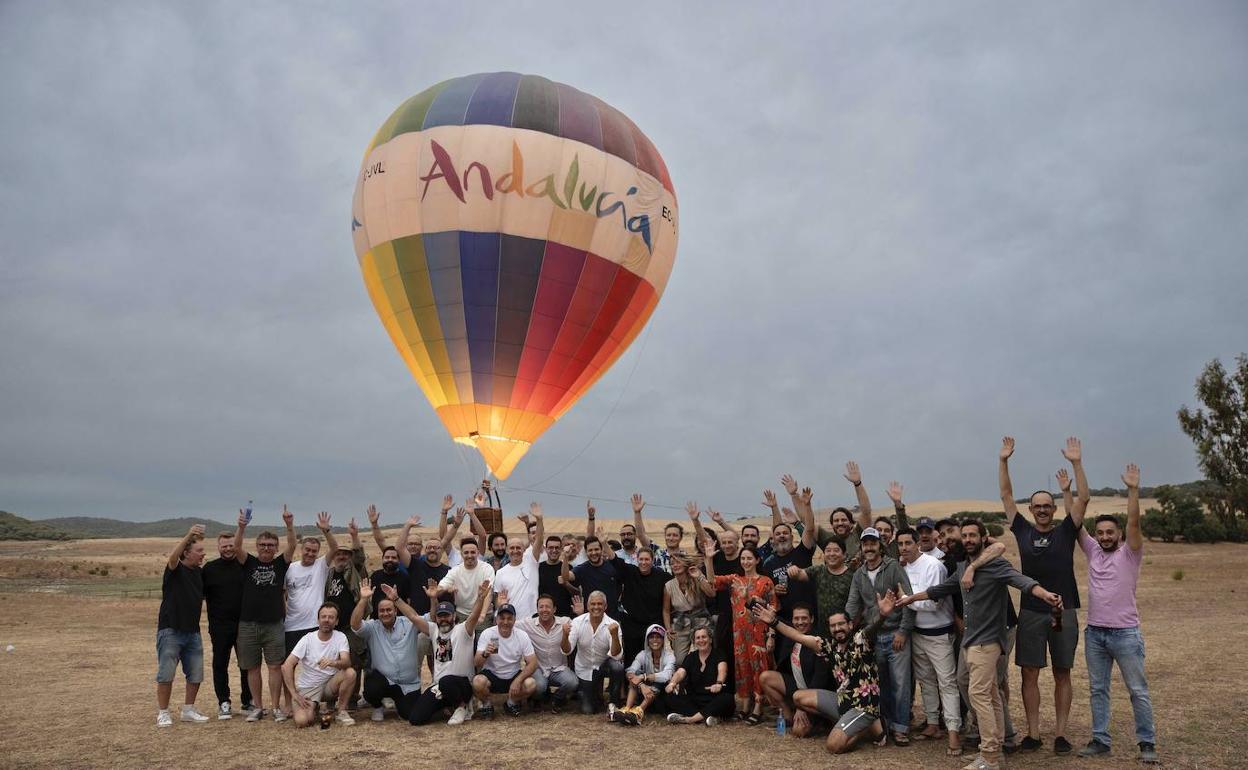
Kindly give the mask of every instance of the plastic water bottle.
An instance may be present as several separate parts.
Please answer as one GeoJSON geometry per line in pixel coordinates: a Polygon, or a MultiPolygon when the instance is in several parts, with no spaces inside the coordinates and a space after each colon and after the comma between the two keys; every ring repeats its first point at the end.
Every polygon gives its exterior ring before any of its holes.
{"type": "Polygon", "coordinates": [[[782,713],[777,715],[776,726],[776,733],[778,737],[785,737],[787,730],[787,723],[782,713]]]}
{"type": "Polygon", "coordinates": [[[249,524],[252,519],[252,511],[253,501],[249,499],[247,506],[244,510],[245,521],[249,524]]]}

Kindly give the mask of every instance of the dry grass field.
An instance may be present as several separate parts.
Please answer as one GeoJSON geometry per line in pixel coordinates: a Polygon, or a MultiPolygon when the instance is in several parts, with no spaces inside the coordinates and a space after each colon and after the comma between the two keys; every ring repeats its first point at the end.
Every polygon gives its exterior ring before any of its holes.
{"type": "MultiPolygon", "coordinates": [[[[778,739],[770,726],[674,727],[654,721],[632,730],[577,715],[537,715],[418,728],[390,719],[378,726],[363,718],[355,727],[299,731],[290,724],[246,724],[240,719],[159,730],[154,726],[154,642],[158,592],[151,592],[172,539],[0,543],[0,649],[13,644],[14,652],[0,652],[0,721],[5,727],[0,767],[382,767],[429,764],[492,767],[569,767],[668,764],[730,768],[833,766],[864,768],[955,768],[964,763],[944,756],[941,745],[917,743],[908,748],[862,749],[838,759],[825,754],[819,740],[778,739]]],[[[1213,546],[1149,543],[1139,597],[1148,652],[1148,671],[1164,764],[1184,768],[1232,768],[1248,766],[1248,657],[1243,630],[1248,608],[1248,548],[1224,544],[1213,546]]],[[[1009,767],[1136,767],[1129,703],[1119,681],[1114,682],[1114,756],[1105,760],[1056,759],[1050,752],[1007,758],[1009,767]]],[[[1086,674],[1081,657],[1075,671],[1075,699],[1068,738],[1078,746],[1090,738],[1086,674]]],[[[912,515],[997,508],[988,500],[911,505],[912,515]]],[[[551,531],[583,531],[583,519],[551,519],[551,531]]],[[[1051,692],[1044,692],[1043,708],[1046,744],[1052,740],[1051,692]]],[[[198,703],[208,713],[214,705],[209,675],[198,703]]],[[[1015,668],[1013,713],[1016,723],[1024,723],[1015,668]]],[[[1097,500],[1093,510],[1115,509],[1115,500],[1097,500]]],[[[181,702],[182,682],[179,674],[172,703],[181,702]]],[[[1083,585],[1084,560],[1077,554],[1077,571],[1083,585]]]]}

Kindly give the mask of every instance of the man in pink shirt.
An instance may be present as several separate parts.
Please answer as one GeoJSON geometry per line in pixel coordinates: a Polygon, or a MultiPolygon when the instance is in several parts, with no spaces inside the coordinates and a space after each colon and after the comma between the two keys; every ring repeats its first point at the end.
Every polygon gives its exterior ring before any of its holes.
{"type": "Polygon", "coordinates": [[[1151,702],[1144,670],[1144,647],[1136,601],[1136,592],[1143,556],[1143,538],[1140,525],[1139,490],[1139,468],[1130,464],[1121,478],[1129,491],[1125,541],[1117,519],[1110,515],[1097,516],[1094,539],[1082,529],[1078,530],[1078,541],[1087,558],[1089,608],[1085,633],[1085,655],[1088,668],[1093,738],[1078,754],[1086,758],[1110,753],[1110,687],[1113,663],[1117,663],[1130,694],[1141,763],[1155,764],[1159,761],[1155,746],[1155,730],[1151,702]]]}

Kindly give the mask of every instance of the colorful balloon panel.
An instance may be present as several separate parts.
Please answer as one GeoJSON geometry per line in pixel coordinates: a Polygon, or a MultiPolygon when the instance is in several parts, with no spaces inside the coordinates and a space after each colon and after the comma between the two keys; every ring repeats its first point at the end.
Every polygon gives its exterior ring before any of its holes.
{"type": "Polygon", "coordinates": [[[384,122],[367,149],[352,201],[352,234],[365,285],[386,330],[453,440],[477,447],[494,476],[505,479],[532,444],[612,365],[644,327],[666,286],[676,253],[678,210],[670,175],[655,146],[626,116],[595,97],[541,77],[504,72],[471,75],[442,82],[408,99],[384,122]]]}

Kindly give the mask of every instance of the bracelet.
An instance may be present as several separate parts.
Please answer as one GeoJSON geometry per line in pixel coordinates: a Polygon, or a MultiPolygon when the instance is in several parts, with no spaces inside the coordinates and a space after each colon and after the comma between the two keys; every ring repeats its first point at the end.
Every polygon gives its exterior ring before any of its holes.
{"type": "Polygon", "coordinates": [[[853,485],[855,487],[860,487],[862,484],[861,480],[857,482],[854,482],[853,485]]]}

